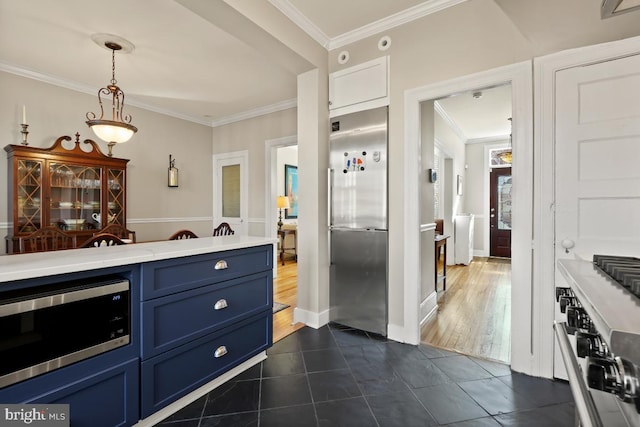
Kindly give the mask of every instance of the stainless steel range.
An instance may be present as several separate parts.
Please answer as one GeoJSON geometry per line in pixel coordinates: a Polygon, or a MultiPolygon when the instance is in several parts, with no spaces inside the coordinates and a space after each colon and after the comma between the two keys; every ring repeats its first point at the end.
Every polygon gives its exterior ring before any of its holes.
{"type": "Polygon", "coordinates": [[[556,298],[561,312],[566,314],[566,322],[555,322],[555,330],[575,401],[578,420],[581,426],[628,427],[640,427],[640,259],[629,257],[594,255],[593,262],[578,260],[558,260],[558,267],[570,286],[566,288],[556,288],[556,298]]]}

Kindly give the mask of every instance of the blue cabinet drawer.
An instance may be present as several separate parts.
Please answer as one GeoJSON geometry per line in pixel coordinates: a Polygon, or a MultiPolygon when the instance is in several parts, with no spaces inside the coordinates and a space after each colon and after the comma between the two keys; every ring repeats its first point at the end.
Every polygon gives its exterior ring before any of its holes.
{"type": "Polygon", "coordinates": [[[73,383],[40,398],[38,402],[55,404],[60,403],[69,404],[70,416],[70,425],[76,427],[100,427],[129,426],[137,422],[139,418],[138,394],[139,390],[139,358],[93,375],[78,383],[73,383]]]}
{"type": "Polygon", "coordinates": [[[228,281],[143,302],[142,307],[142,331],[143,329],[142,358],[143,360],[229,325],[234,322],[272,308],[272,272],[268,271],[228,281]]]}
{"type": "Polygon", "coordinates": [[[141,393],[142,419],[183,396],[269,347],[272,340],[272,314],[269,310],[261,314],[237,323],[232,326],[206,336],[142,362],[141,367],[142,388],[141,393]]]}
{"type": "Polygon", "coordinates": [[[236,278],[263,271],[272,270],[273,265],[272,244],[208,254],[198,255],[142,264],[142,299],[146,300],[222,281],[236,278]]]}

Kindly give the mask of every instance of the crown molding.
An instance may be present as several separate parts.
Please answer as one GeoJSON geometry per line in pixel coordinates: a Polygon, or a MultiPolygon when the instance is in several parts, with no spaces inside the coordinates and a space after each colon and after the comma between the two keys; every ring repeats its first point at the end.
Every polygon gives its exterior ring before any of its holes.
{"type": "Polygon", "coordinates": [[[430,0],[356,29],[332,38],[327,35],[301,12],[287,0],[269,0],[269,2],[316,41],[328,50],[333,50],[376,34],[437,12],[444,9],[454,6],[468,0],[430,0]]]}
{"type": "Polygon", "coordinates": [[[434,109],[436,113],[440,115],[447,124],[464,144],[468,139],[467,137],[461,129],[452,118],[451,118],[437,101],[434,101],[434,109]]]}
{"type": "MultiPolygon", "coordinates": [[[[127,95],[127,105],[128,105],[187,121],[207,126],[214,127],[287,109],[297,107],[297,99],[292,99],[261,107],[218,119],[212,120],[208,118],[190,116],[174,111],[157,107],[137,100],[133,96],[127,95]]],[[[75,82],[25,68],[16,66],[12,64],[0,61],[0,70],[5,72],[78,92],[94,96],[96,95],[96,88],[91,87],[75,82]]]]}
{"type": "MultiPolygon", "coordinates": [[[[468,0],[430,0],[423,3],[394,14],[351,31],[330,39],[328,50],[336,49],[379,33],[418,19],[456,5],[468,0]]],[[[288,0],[278,0],[283,2],[288,0]]]]}
{"type": "Polygon", "coordinates": [[[297,98],[286,100],[273,104],[232,115],[210,121],[209,124],[212,127],[216,127],[248,119],[281,111],[297,107],[297,98]]]}
{"type": "Polygon", "coordinates": [[[288,18],[297,25],[312,38],[326,49],[328,49],[331,40],[325,33],[295,7],[287,0],[269,0],[269,2],[288,18]]]}
{"type": "MultiPolygon", "coordinates": [[[[97,88],[92,87],[82,84],[54,76],[0,61],[0,71],[6,72],[45,83],[82,93],[95,96],[97,92],[97,88]]],[[[127,105],[132,106],[165,115],[188,121],[204,125],[210,125],[210,120],[206,118],[195,117],[176,112],[171,110],[165,109],[137,100],[135,96],[127,95],[127,105]]]]}
{"type": "Polygon", "coordinates": [[[485,137],[468,139],[465,144],[481,144],[494,142],[498,143],[509,139],[510,134],[506,134],[502,135],[497,135],[485,137]]]}

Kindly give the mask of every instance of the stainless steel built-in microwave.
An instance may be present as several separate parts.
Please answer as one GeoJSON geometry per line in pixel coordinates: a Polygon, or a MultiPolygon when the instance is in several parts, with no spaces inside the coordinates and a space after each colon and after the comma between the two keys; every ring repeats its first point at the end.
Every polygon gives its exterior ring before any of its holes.
{"type": "Polygon", "coordinates": [[[130,339],[130,286],[128,280],[116,279],[97,282],[73,282],[0,294],[0,380],[0,388],[82,360],[127,344],[130,339]]]}

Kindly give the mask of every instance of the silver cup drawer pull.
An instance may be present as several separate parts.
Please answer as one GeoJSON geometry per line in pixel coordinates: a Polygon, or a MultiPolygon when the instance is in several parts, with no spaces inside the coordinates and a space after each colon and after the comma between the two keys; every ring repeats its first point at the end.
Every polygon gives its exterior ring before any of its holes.
{"type": "Polygon", "coordinates": [[[226,346],[220,346],[215,350],[214,355],[215,358],[219,358],[227,354],[228,352],[226,346]]]}
{"type": "Polygon", "coordinates": [[[228,268],[227,262],[225,260],[221,260],[217,262],[216,263],[214,269],[217,270],[223,270],[228,268]]]}
{"type": "Polygon", "coordinates": [[[219,310],[224,309],[228,307],[228,302],[224,299],[220,299],[215,303],[214,308],[215,310],[219,310]]]}

